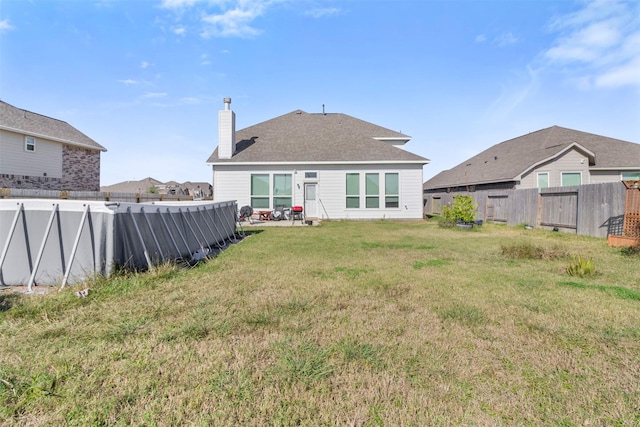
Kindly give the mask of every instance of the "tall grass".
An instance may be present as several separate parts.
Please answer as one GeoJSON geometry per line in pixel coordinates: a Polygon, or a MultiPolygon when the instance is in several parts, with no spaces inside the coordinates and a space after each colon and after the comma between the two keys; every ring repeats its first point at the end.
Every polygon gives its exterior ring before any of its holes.
{"type": "Polygon", "coordinates": [[[447,425],[640,425],[640,309],[640,273],[628,255],[607,246],[603,240],[558,233],[485,225],[471,233],[437,227],[436,222],[324,222],[320,227],[252,228],[249,237],[205,263],[186,270],[169,266],[147,274],[123,274],[81,285],[92,289],[87,298],[76,298],[74,289],[31,296],[4,291],[0,295],[0,425],[447,425]],[[598,264],[598,274],[584,278],[566,276],[568,255],[578,253],[598,264]]]}

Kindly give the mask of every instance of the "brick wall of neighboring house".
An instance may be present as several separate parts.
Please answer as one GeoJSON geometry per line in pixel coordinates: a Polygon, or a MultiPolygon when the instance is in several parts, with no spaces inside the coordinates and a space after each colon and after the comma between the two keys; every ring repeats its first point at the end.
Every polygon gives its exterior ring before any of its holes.
{"type": "Polygon", "coordinates": [[[100,151],[87,149],[64,145],[62,156],[62,168],[63,174],[62,178],[57,178],[38,176],[32,176],[5,174],[0,174],[0,188],[34,189],[53,190],[76,191],[100,191],[100,151]]]}
{"type": "Polygon", "coordinates": [[[32,189],[55,190],[62,190],[62,180],[58,178],[51,178],[39,176],[29,176],[5,174],[0,174],[0,188],[32,189]]]}
{"type": "Polygon", "coordinates": [[[100,191],[100,151],[87,149],[66,145],[64,145],[62,154],[63,190],[76,191],[100,191]]]}

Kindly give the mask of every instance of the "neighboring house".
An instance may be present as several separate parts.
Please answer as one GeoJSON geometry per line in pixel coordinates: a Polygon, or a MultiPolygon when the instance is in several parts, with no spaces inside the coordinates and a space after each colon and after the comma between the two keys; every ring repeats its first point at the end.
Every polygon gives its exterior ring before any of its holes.
{"type": "Polygon", "coordinates": [[[66,122],[17,108],[0,100],[0,187],[23,189],[37,189],[79,191],[98,191],[100,186],[100,154],[105,148],[66,122]]]}
{"type": "Polygon", "coordinates": [[[280,207],[303,206],[306,217],[331,219],[422,218],[422,168],[430,160],[404,150],[404,144],[412,138],[407,135],[378,126],[344,114],[328,113],[311,114],[298,110],[235,132],[235,114],[230,108],[231,99],[225,98],[225,109],[219,112],[219,144],[207,162],[213,169],[213,191],[215,200],[236,200],[239,207],[249,205],[255,210],[270,210],[280,207]]]}
{"type": "Polygon", "coordinates": [[[425,182],[423,187],[426,194],[444,192],[477,191],[481,190],[537,188],[557,187],[640,179],[640,144],[615,139],[556,126],[552,126],[523,136],[502,142],[465,161],[451,169],[442,172],[425,182]]]}
{"type": "Polygon", "coordinates": [[[162,182],[148,176],[147,178],[136,181],[125,181],[107,186],[102,186],[99,190],[103,192],[122,193],[149,193],[192,196],[196,199],[212,198],[211,184],[204,182],[195,182],[187,181],[183,183],[179,183],[175,181],[162,182]]]}

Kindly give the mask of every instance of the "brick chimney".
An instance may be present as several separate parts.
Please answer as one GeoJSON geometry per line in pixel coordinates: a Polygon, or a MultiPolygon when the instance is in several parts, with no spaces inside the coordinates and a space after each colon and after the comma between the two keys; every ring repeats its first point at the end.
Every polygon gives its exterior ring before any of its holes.
{"type": "Polygon", "coordinates": [[[221,159],[230,159],[235,152],[236,145],[235,136],[235,113],[230,108],[231,98],[224,98],[224,110],[219,110],[218,115],[218,157],[221,159]]]}

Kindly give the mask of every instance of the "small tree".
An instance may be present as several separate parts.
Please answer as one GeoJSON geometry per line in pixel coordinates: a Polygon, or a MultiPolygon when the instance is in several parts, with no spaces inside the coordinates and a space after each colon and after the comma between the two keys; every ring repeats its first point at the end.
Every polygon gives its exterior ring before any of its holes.
{"type": "Polygon", "coordinates": [[[442,213],[446,222],[453,224],[460,222],[465,223],[470,223],[474,222],[476,216],[477,206],[472,197],[467,195],[455,195],[453,199],[452,203],[448,204],[442,208],[442,213]]]}

